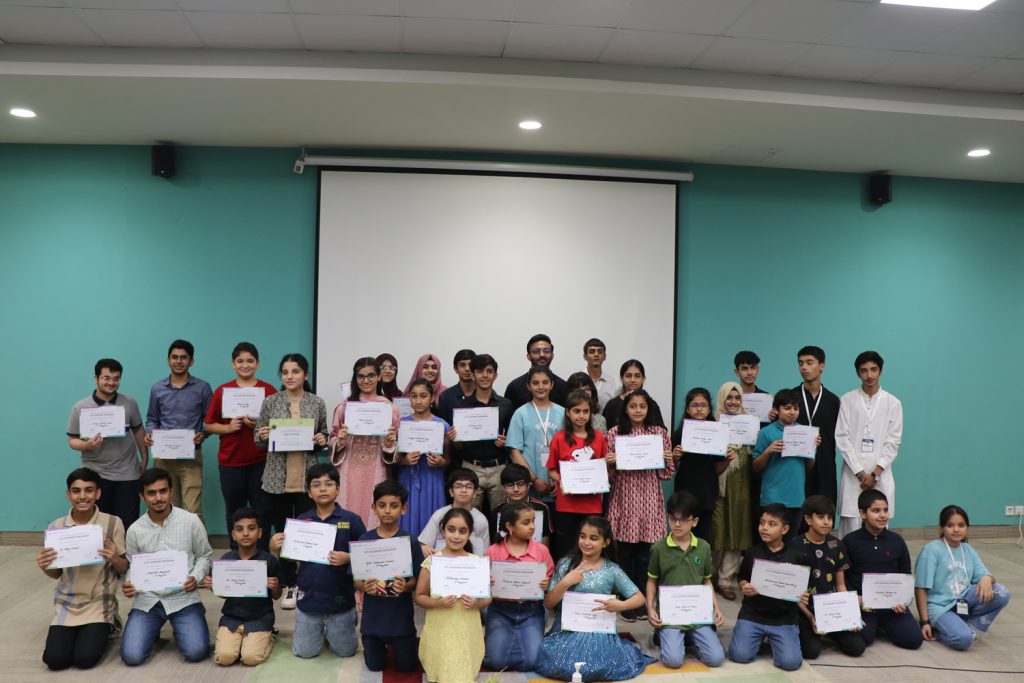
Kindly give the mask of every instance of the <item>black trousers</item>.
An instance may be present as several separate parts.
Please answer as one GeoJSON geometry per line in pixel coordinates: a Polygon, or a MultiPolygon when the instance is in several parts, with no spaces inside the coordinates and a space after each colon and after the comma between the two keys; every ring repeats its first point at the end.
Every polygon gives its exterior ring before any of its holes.
{"type": "Polygon", "coordinates": [[[87,669],[95,667],[103,657],[108,646],[111,626],[106,623],[92,623],[73,627],[53,625],[49,627],[43,657],[43,661],[50,670],[64,670],[73,666],[80,669],[87,669]]]}
{"type": "Polygon", "coordinates": [[[578,545],[579,531],[582,521],[593,513],[559,512],[555,517],[555,538],[552,543],[553,549],[553,558],[556,563],[578,545]]]}
{"type": "Polygon", "coordinates": [[[843,653],[849,656],[858,657],[863,654],[866,646],[860,633],[848,631],[831,632],[824,636],[815,633],[810,622],[801,611],[799,619],[799,637],[801,649],[804,659],[813,660],[820,656],[823,646],[823,637],[827,637],[834,642],[843,653]]]}
{"type": "MultiPolygon", "coordinates": [[[[642,593],[646,594],[647,575],[650,563],[650,543],[640,542],[635,543],[617,542],[617,561],[620,566],[642,593]]],[[[633,609],[634,614],[646,614],[646,608],[633,609]]]]}
{"type": "Polygon", "coordinates": [[[102,495],[97,504],[100,510],[106,513],[120,518],[126,531],[140,516],[139,480],[115,481],[102,478],[100,486],[102,495]]]}
{"type": "Polygon", "coordinates": [[[258,514],[258,521],[263,533],[258,545],[260,550],[267,550],[271,533],[267,517],[266,502],[267,493],[262,489],[262,479],[265,462],[238,467],[229,467],[219,464],[220,484],[225,504],[226,526],[231,549],[237,550],[237,544],[231,536],[233,513],[244,506],[252,507],[258,514]]]}
{"type": "Polygon", "coordinates": [[[861,634],[866,645],[873,643],[879,631],[885,632],[894,646],[905,649],[919,649],[923,641],[921,629],[913,615],[909,611],[899,614],[890,609],[878,609],[870,612],[863,612],[862,617],[865,623],[863,630],[861,634]]]}
{"type": "MultiPolygon", "coordinates": [[[[295,518],[300,514],[313,508],[314,504],[311,498],[305,493],[292,492],[279,494],[266,493],[268,518],[268,526],[272,526],[275,533],[284,531],[285,522],[286,518],[295,518]]],[[[283,582],[284,586],[297,586],[297,563],[282,557],[280,561],[283,582]]]]}

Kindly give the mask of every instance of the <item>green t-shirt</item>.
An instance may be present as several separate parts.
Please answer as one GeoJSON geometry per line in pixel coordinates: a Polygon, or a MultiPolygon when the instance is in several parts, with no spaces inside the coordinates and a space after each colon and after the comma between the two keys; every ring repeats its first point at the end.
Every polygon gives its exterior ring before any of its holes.
{"type": "MultiPolygon", "coordinates": [[[[699,585],[711,577],[712,573],[710,544],[691,534],[691,543],[685,549],[676,544],[671,535],[655,543],[651,549],[648,576],[656,581],[658,585],[699,585]]],[[[665,624],[663,625],[690,631],[698,627],[694,625],[676,626],[665,624]]]]}

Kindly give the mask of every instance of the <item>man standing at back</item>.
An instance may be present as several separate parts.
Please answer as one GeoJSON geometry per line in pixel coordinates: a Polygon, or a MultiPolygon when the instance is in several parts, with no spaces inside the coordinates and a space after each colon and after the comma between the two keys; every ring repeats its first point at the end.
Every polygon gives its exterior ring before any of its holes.
{"type": "Polygon", "coordinates": [[[598,338],[592,338],[584,343],[583,356],[587,366],[586,371],[593,382],[597,391],[595,398],[598,404],[599,410],[603,410],[607,402],[620,394],[616,380],[603,376],[603,364],[606,359],[606,344],[598,338]]]}
{"type": "MultiPolygon", "coordinates": [[[[554,347],[549,336],[543,334],[535,334],[527,343],[527,357],[530,362],[531,367],[535,365],[550,367],[554,354],[554,347]]],[[[533,399],[528,387],[527,372],[509,382],[503,397],[512,403],[512,412],[533,399]]],[[[567,386],[565,380],[552,373],[554,380],[554,386],[551,393],[550,400],[564,407],[567,396],[567,386]]]]}
{"type": "Polygon", "coordinates": [[[807,473],[805,484],[806,496],[823,495],[835,503],[838,499],[835,433],[840,404],[840,398],[821,384],[821,376],[825,369],[825,351],[818,346],[804,346],[797,354],[799,371],[804,382],[796,388],[801,398],[800,413],[796,423],[818,427],[821,440],[817,448],[814,468],[807,473]]]}
{"type": "Polygon", "coordinates": [[[194,362],[194,347],[189,341],[177,339],[169,347],[167,360],[171,373],[168,377],[155,383],[151,390],[146,423],[147,445],[152,446],[153,442],[152,435],[154,430],[190,430],[194,431],[195,457],[188,459],[154,459],[154,466],[166,470],[171,476],[172,504],[199,516],[202,521],[202,477],[203,471],[201,445],[205,439],[204,421],[212,396],[212,388],[208,383],[191,375],[190,370],[194,362]]]}

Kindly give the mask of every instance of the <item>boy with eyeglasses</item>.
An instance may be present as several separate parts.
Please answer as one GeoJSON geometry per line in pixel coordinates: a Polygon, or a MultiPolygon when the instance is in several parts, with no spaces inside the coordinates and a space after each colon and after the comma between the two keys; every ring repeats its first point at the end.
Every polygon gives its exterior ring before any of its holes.
{"type": "Polygon", "coordinates": [[[482,558],[490,543],[489,527],[487,517],[473,506],[473,499],[479,484],[478,476],[471,470],[461,468],[453,471],[448,477],[447,481],[453,504],[441,507],[431,516],[418,538],[425,557],[429,556],[444,548],[445,542],[440,526],[444,515],[453,507],[468,510],[473,518],[473,527],[470,537],[473,553],[482,558]]]}
{"type": "Polygon", "coordinates": [[[506,500],[491,512],[491,542],[496,543],[502,540],[507,534],[503,528],[501,512],[508,503],[521,501],[529,504],[535,511],[536,536],[535,540],[549,546],[550,535],[553,531],[552,520],[549,506],[541,501],[529,496],[531,477],[529,470],[521,465],[515,464],[509,464],[503,470],[501,476],[501,482],[505,492],[506,500]]]}

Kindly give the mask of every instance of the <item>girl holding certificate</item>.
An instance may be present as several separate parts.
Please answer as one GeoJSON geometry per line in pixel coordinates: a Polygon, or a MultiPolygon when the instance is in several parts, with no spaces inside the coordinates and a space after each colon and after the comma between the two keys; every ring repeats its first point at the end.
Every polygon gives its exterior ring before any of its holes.
{"type": "Polygon", "coordinates": [[[410,379],[406,386],[402,396],[409,397],[412,388],[415,382],[419,380],[425,380],[431,385],[433,397],[439,397],[442,392],[446,389],[441,380],[441,365],[438,357],[432,354],[424,354],[417,361],[414,370],[410,379]]]}
{"type": "MultiPolygon", "coordinates": [[[[751,446],[730,444],[726,460],[726,468],[718,477],[718,495],[713,516],[711,545],[714,549],[712,554],[717,582],[716,590],[727,600],[734,600],[738,589],[737,575],[740,567],[741,556],[753,543],[752,534],[749,522],[752,514],[750,492],[752,479],[751,446]]],[[[718,389],[715,413],[716,420],[721,414],[734,415],[745,414],[742,401],[742,389],[737,382],[726,382],[718,389]]]]}
{"type": "Polygon", "coordinates": [[[445,550],[424,559],[416,588],[415,603],[426,610],[425,622],[420,637],[419,656],[428,681],[435,681],[439,683],[475,681],[483,660],[484,652],[484,639],[479,611],[491,603],[491,598],[474,598],[468,595],[431,597],[430,574],[431,560],[439,555],[451,557],[472,556],[470,538],[475,523],[468,510],[452,507],[441,520],[441,528],[445,541],[445,550]]]}
{"type": "Polygon", "coordinates": [[[925,640],[936,640],[955,650],[967,650],[977,636],[977,631],[987,632],[994,620],[1009,601],[1010,593],[1004,585],[997,583],[967,539],[969,520],[965,509],[951,504],[940,511],[940,539],[926,544],[919,554],[915,563],[915,594],[922,632],[925,640]]]}
{"type": "Polygon", "coordinates": [[[434,386],[428,380],[420,378],[413,381],[407,391],[414,414],[403,418],[401,422],[436,422],[442,424],[445,434],[444,453],[399,452],[396,459],[397,479],[409,491],[408,510],[402,517],[403,527],[415,537],[419,536],[433,513],[446,504],[444,471],[449,462],[450,441],[454,436],[454,430],[442,419],[431,413],[431,406],[434,402],[434,386]]]}
{"type": "Polygon", "coordinates": [[[389,400],[403,396],[402,389],[398,386],[396,379],[397,377],[398,365],[396,357],[388,353],[382,353],[375,358],[378,363],[380,368],[380,381],[378,387],[379,393],[389,400]]]}
{"type": "Polygon", "coordinates": [[[640,675],[654,659],[644,654],[637,645],[620,638],[617,632],[605,633],[562,630],[562,602],[567,592],[593,593],[613,596],[595,600],[594,608],[615,613],[642,608],[644,604],[643,595],[621,568],[610,559],[614,552],[612,530],[608,521],[596,514],[586,518],[580,528],[576,547],[558,563],[544,602],[546,607],[556,611],[555,623],[543,640],[537,662],[536,671],[542,675],[557,680],[571,680],[575,662],[587,662],[582,671],[583,681],[605,681],[630,679],[640,675]]]}
{"type": "Polygon", "coordinates": [[[677,462],[674,491],[684,490],[693,494],[698,500],[700,507],[698,524],[693,531],[694,535],[710,542],[712,530],[713,515],[718,493],[718,476],[725,471],[729,463],[735,456],[728,455],[724,458],[700,453],[685,453],[681,447],[683,425],[686,419],[695,420],[715,420],[711,415],[712,404],[709,391],[701,386],[690,390],[686,395],[684,416],[676,430],[672,435],[673,454],[677,462]]]}
{"type": "Polygon", "coordinates": [[[337,467],[341,481],[337,501],[342,507],[359,515],[368,531],[374,529],[380,522],[372,511],[372,493],[374,486],[388,477],[386,465],[393,464],[397,443],[398,409],[378,391],[381,373],[379,364],[374,357],[362,357],[354,363],[351,384],[351,395],[334,409],[331,431],[331,462],[337,467]],[[390,405],[392,415],[390,427],[384,435],[351,435],[345,423],[346,402],[382,402],[390,405]]]}
{"type": "MultiPolygon", "coordinates": [[[[651,545],[666,536],[665,507],[661,481],[673,478],[674,462],[667,430],[654,424],[649,410],[650,398],[646,391],[639,389],[627,394],[623,413],[618,424],[607,432],[608,453],[607,458],[611,466],[616,462],[615,446],[617,437],[660,436],[664,453],[664,460],[660,469],[638,469],[620,470],[610,466],[611,487],[607,516],[617,541],[619,563],[636,586],[646,586],[651,545]]],[[[642,607],[622,614],[625,621],[634,621],[638,618],[646,618],[646,612],[642,607]]]]}

